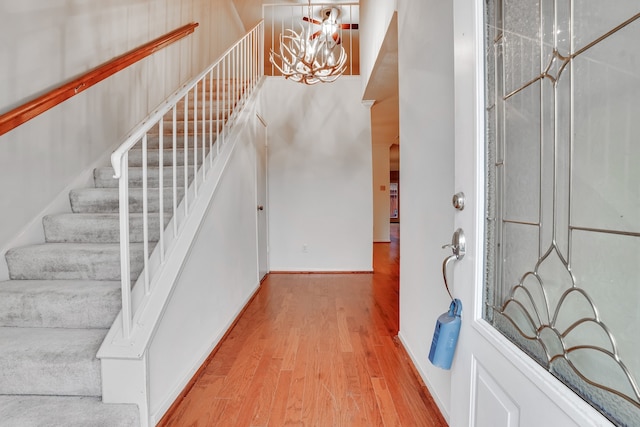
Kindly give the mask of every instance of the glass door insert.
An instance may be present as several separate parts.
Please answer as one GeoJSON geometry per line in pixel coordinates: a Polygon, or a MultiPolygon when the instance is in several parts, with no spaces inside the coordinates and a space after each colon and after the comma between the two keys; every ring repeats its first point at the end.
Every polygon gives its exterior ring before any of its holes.
{"type": "Polygon", "coordinates": [[[636,0],[485,0],[486,90],[486,179],[487,183],[486,236],[485,319],[542,366],[615,423],[622,426],[640,425],[640,198],[640,3],[636,0]]]}

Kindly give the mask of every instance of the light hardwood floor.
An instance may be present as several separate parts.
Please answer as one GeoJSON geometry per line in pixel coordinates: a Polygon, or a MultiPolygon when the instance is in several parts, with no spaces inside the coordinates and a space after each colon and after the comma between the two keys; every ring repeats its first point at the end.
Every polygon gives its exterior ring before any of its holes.
{"type": "Polygon", "coordinates": [[[417,376],[396,336],[398,331],[399,225],[392,226],[392,243],[374,243],[374,274],[269,274],[254,298],[182,396],[175,403],[159,424],[164,427],[189,426],[409,426],[414,427],[447,426],[428,392],[417,376]]]}

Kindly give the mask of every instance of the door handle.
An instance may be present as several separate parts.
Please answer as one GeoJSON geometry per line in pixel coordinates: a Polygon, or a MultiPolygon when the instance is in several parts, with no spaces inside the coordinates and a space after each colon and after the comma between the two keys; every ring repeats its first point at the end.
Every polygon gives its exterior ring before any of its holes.
{"type": "Polygon", "coordinates": [[[448,267],[451,262],[463,259],[466,253],[466,241],[463,230],[459,227],[454,233],[452,237],[452,242],[448,244],[442,246],[443,249],[449,247],[452,249],[452,254],[443,261],[442,270],[445,287],[452,301],[454,300],[449,288],[448,284],[447,273],[448,267]]]}
{"type": "Polygon", "coordinates": [[[264,206],[262,205],[258,205],[257,208],[257,210],[262,211],[264,210],[264,206]]]}

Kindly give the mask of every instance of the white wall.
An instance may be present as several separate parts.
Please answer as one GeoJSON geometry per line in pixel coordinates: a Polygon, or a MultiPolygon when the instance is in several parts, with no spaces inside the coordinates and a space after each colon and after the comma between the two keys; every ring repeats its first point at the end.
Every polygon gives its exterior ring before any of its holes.
{"type": "Polygon", "coordinates": [[[262,18],[262,3],[277,3],[266,0],[233,0],[234,5],[237,11],[239,16],[243,23],[246,28],[250,28],[256,25],[262,18]]]}
{"type": "Polygon", "coordinates": [[[240,136],[195,240],[149,350],[150,411],[156,423],[163,415],[221,339],[259,285],[257,261],[256,182],[256,134],[250,120],[240,136]]]}
{"type": "Polygon", "coordinates": [[[3,215],[0,230],[0,248],[4,248],[76,177],[85,171],[99,156],[112,147],[138,122],[167,95],[211,62],[242,34],[242,27],[230,0],[140,0],[133,2],[118,0],[89,0],[81,2],[24,0],[20,1],[0,0],[0,38],[6,41],[0,45],[0,114],[5,112],[113,58],[192,21],[201,24],[191,36],[155,54],[91,88],[15,130],[0,137],[0,211],[3,215]]]}
{"type": "Polygon", "coordinates": [[[402,256],[400,268],[400,337],[446,419],[450,408],[450,373],[432,366],[428,360],[430,342],[437,317],[448,308],[450,301],[444,287],[441,268],[443,259],[450,253],[440,247],[450,242],[453,231],[453,209],[450,202],[454,191],[453,151],[454,147],[454,119],[452,3],[433,0],[418,1],[398,0],[399,46],[398,50],[400,113],[400,157],[401,213],[402,217],[400,247],[402,256]]]}
{"type": "Polygon", "coordinates": [[[373,168],[373,222],[373,236],[374,242],[390,242],[390,192],[389,188],[390,178],[390,144],[374,144],[372,146],[373,168]]]}
{"type": "Polygon", "coordinates": [[[361,42],[360,49],[360,73],[362,77],[362,91],[366,87],[372,72],[386,33],[396,8],[396,4],[400,1],[380,0],[361,0],[360,3],[360,38],[361,42]]]}
{"type": "Polygon", "coordinates": [[[372,271],[372,161],[370,109],[360,102],[361,84],[360,78],[343,76],[334,83],[307,86],[279,78],[268,78],[265,84],[262,113],[268,124],[268,151],[270,267],[272,271],[372,271]]]}

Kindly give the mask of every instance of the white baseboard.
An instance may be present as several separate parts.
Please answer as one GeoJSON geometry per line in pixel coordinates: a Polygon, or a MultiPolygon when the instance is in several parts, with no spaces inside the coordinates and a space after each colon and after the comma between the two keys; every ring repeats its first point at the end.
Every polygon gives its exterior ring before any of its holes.
{"type": "Polygon", "coordinates": [[[407,354],[408,354],[416,370],[419,374],[422,380],[426,386],[434,401],[438,407],[448,425],[450,421],[450,417],[448,411],[445,407],[425,373],[417,362],[417,359],[413,353],[411,349],[403,338],[402,334],[399,331],[398,337],[407,354]]]}

